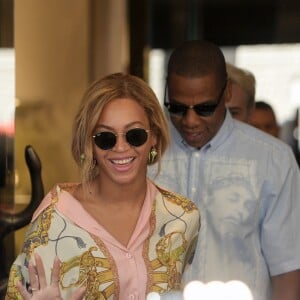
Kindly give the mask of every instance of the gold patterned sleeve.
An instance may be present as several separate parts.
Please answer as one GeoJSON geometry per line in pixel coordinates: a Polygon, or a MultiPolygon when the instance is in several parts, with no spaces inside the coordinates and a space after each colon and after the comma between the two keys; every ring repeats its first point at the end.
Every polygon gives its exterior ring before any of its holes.
{"type": "Polygon", "coordinates": [[[5,300],[13,300],[11,299],[18,300],[22,300],[23,298],[19,292],[17,287],[17,283],[20,282],[22,283],[24,287],[28,288],[28,269],[26,266],[24,253],[21,252],[17,257],[12,266],[11,267],[9,275],[7,290],[5,298],[5,300]]]}
{"type": "Polygon", "coordinates": [[[45,243],[45,228],[46,224],[43,213],[38,218],[29,225],[25,237],[21,250],[19,254],[11,267],[9,277],[7,290],[5,300],[15,299],[23,299],[17,288],[17,282],[20,281],[24,287],[29,288],[29,280],[28,265],[34,254],[35,249],[45,243]]]}

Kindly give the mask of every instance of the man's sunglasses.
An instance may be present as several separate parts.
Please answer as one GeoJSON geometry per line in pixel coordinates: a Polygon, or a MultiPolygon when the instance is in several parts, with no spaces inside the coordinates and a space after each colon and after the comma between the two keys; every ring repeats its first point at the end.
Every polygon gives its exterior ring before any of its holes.
{"type": "Polygon", "coordinates": [[[146,130],[142,128],[134,128],[122,133],[116,133],[108,131],[104,131],[97,133],[96,134],[92,136],[96,145],[97,146],[101,149],[103,150],[107,150],[111,149],[116,145],[117,141],[117,137],[120,135],[124,135],[128,144],[132,146],[137,147],[142,146],[147,140],[148,136],[148,132],[150,132],[150,130],[146,130]]]}
{"type": "Polygon", "coordinates": [[[214,113],[220,102],[222,98],[224,91],[226,87],[226,81],[215,103],[211,104],[202,104],[190,105],[190,106],[182,104],[171,102],[167,102],[167,84],[165,88],[164,105],[168,110],[170,114],[181,117],[185,116],[188,110],[189,109],[193,109],[199,116],[206,117],[210,116],[214,113]]]}

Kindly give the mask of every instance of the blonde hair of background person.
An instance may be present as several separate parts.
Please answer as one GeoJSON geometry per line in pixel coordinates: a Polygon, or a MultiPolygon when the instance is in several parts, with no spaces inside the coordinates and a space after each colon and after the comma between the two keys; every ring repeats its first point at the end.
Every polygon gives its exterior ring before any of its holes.
{"type": "Polygon", "coordinates": [[[153,91],[143,80],[135,76],[117,73],[105,77],[93,83],[87,90],[74,121],[72,143],[72,154],[81,171],[81,182],[57,184],[46,196],[35,213],[29,228],[21,251],[11,268],[6,299],[20,299],[20,292],[26,293],[17,282],[28,288],[28,294],[43,296],[50,289],[63,299],[67,299],[82,286],[85,290],[85,299],[145,299],[147,294],[153,291],[164,293],[181,288],[181,276],[187,264],[191,263],[200,225],[199,211],[193,202],[183,196],[161,188],[147,178],[147,165],[159,162],[169,143],[169,131],[163,111],[153,91]],[[34,282],[30,276],[31,264],[37,263],[37,253],[44,270],[34,282]],[[57,266],[57,259],[60,263],[59,280],[56,284],[51,283],[53,266],[57,266]]]}
{"type": "Polygon", "coordinates": [[[243,122],[249,123],[249,118],[253,110],[255,105],[255,101],[256,81],[254,75],[250,71],[240,68],[229,63],[226,63],[226,69],[229,83],[231,83],[231,97],[226,101],[226,106],[229,110],[234,118],[243,122]]]}

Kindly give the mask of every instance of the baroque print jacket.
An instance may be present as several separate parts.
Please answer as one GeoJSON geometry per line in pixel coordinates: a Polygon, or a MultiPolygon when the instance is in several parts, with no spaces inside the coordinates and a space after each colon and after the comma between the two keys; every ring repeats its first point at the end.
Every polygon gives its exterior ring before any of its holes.
{"type": "MultiPolygon", "coordinates": [[[[27,232],[22,249],[11,268],[7,292],[5,299],[22,299],[16,287],[17,280],[29,288],[28,264],[36,251],[42,258],[48,281],[50,283],[51,270],[54,258],[58,256],[61,261],[59,285],[63,299],[68,299],[78,286],[86,286],[86,294],[84,299],[122,299],[118,271],[118,263],[111,253],[101,234],[97,234],[84,228],[73,220],[71,211],[76,209],[76,205],[60,211],[59,203],[65,200],[65,196],[76,184],[58,184],[48,194],[41,204],[47,199],[47,205],[36,212],[27,232]]],[[[162,293],[180,289],[180,283],[182,274],[186,265],[191,262],[196,244],[200,225],[200,217],[197,207],[188,199],[178,194],[165,190],[149,181],[156,190],[149,215],[148,225],[149,229],[142,243],[142,259],[145,265],[146,275],[146,294],[152,291],[162,293]]]]}

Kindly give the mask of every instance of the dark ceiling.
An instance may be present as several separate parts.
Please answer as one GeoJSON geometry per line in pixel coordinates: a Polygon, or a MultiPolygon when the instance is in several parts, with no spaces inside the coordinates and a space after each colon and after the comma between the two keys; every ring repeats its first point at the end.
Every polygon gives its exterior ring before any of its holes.
{"type": "Polygon", "coordinates": [[[192,39],[203,38],[213,41],[222,46],[246,44],[271,43],[279,43],[300,42],[300,0],[150,0],[146,8],[147,12],[148,26],[148,42],[151,48],[172,48],[185,39],[192,39]]]}
{"type": "Polygon", "coordinates": [[[177,46],[185,40],[198,39],[206,39],[214,42],[220,46],[234,46],[252,44],[287,43],[300,43],[300,0],[128,0],[130,38],[130,66],[129,71],[133,74],[143,77],[145,68],[144,61],[145,48],[154,48],[171,49],[177,46]]]}

